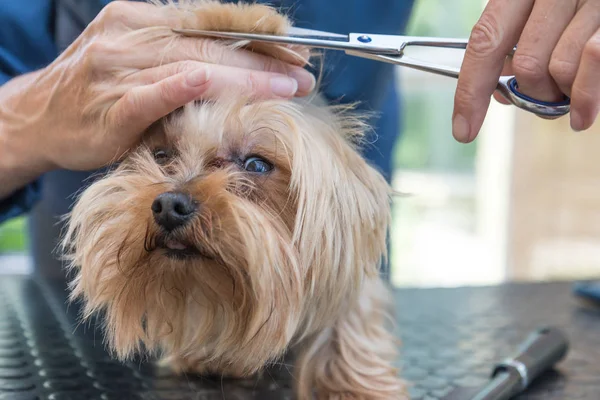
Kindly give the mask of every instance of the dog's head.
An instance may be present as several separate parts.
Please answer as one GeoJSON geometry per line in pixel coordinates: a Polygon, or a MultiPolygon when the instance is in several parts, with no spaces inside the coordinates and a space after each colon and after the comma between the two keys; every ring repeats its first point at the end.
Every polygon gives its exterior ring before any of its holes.
{"type": "Polygon", "coordinates": [[[146,141],[111,172],[82,192],[69,217],[63,248],[73,274],[72,297],[84,299],[84,318],[98,311],[104,311],[109,345],[123,359],[143,348],[179,356],[202,353],[201,362],[226,362],[241,366],[241,373],[251,373],[282,353],[292,341],[330,324],[357,295],[364,278],[378,273],[378,264],[386,252],[386,237],[389,220],[389,188],[384,178],[364,161],[355,145],[362,140],[365,124],[342,108],[323,108],[287,101],[245,102],[232,96],[212,102],[191,104],[156,124],[148,133],[146,141]]]}

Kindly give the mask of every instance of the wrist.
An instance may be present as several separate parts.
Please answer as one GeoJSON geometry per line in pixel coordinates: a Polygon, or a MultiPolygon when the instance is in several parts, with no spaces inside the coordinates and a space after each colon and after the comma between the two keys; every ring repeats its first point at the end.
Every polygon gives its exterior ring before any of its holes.
{"type": "Polygon", "coordinates": [[[0,199],[6,198],[21,188],[29,184],[37,179],[42,175],[52,169],[50,165],[29,155],[34,152],[27,149],[23,150],[17,138],[20,134],[13,132],[4,125],[0,123],[0,150],[3,154],[0,158],[0,199]]]}
{"type": "Polygon", "coordinates": [[[35,126],[34,118],[27,118],[28,110],[22,110],[20,106],[30,104],[27,94],[31,81],[35,79],[30,76],[24,76],[15,79],[0,87],[0,199],[5,198],[21,188],[34,181],[45,173],[54,169],[51,162],[43,156],[43,144],[40,140],[39,128],[35,126]]]}

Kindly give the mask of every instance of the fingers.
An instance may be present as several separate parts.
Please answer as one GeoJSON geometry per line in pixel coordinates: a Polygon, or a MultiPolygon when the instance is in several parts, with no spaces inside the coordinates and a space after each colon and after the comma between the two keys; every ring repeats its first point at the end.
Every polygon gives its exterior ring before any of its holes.
{"type": "Polygon", "coordinates": [[[208,68],[204,67],[190,72],[183,72],[169,77],[153,84],[135,87],[129,91],[111,107],[107,115],[108,125],[118,127],[132,135],[139,135],[153,123],[180,107],[200,97],[208,89],[209,75],[208,68]]]}
{"type": "Polygon", "coordinates": [[[187,60],[192,60],[234,66],[251,69],[281,73],[285,72],[289,64],[272,57],[243,49],[229,47],[222,41],[191,37],[171,36],[161,40],[157,40],[147,44],[148,50],[144,57],[140,53],[139,57],[130,59],[134,63],[131,67],[147,67],[156,66],[158,60],[162,63],[168,63],[187,60]]]}
{"type": "MultiPolygon", "coordinates": [[[[165,6],[161,7],[141,2],[115,1],[107,5],[93,23],[106,31],[110,27],[115,28],[127,38],[129,43],[117,42],[112,43],[115,51],[124,47],[125,51],[119,54],[120,58],[129,61],[126,66],[137,68],[146,68],[156,66],[160,64],[188,60],[215,63],[273,72],[284,73],[287,64],[282,61],[278,62],[272,58],[256,52],[247,51],[241,56],[239,49],[228,46],[222,41],[193,37],[180,36],[172,32],[170,28],[181,28],[185,18],[181,11],[174,7],[165,6]],[[145,51],[130,52],[133,46],[138,47],[143,45],[145,51]],[[143,28],[158,28],[150,30],[143,28]]],[[[294,58],[294,63],[301,66],[305,65],[309,50],[301,46],[285,46],[291,51],[298,53],[300,57],[294,58]]]]}
{"type": "Polygon", "coordinates": [[[103,39],[88,43],[86,50],[90,59],[98,60],[98,68],[111,68],[116,65],[124,69],[136,69],[141,70],[159,67],[163,65],[189,61],[224,65],[253,70],[270,72],[288,75],[298,81],[301,91],[310,91],[315,83],[315,77],[302,67],[289,64],[271,57],[246,50],[229,48],[217,41],[207,39],[170,37],[150,41],[125,43],[121,42],[111,43],[103,39]],[[136,47],[136,52],[130,49],[136,47]]]}
{"type": "Polygon", "coordinates": [[[600,2],[596,1],[589,1],[584,3],[562,35],[553,53],[550,61],[549,70],[554,80],[562,92],[571,97],[572,97],[571,89],[575,81],[586,44],[600,26],[600,2]]]}
{"type": "Polygon", "coordinates": [[[112,106],[107,115],[109,125],[116,126],[129,133],[139,135],[153,123],[180,107],[195,100],[215,98],[227,90],[234,88],[237,93],[245,93],[256,98],[289,98],[295,95],[298,86],[296,81],[284,75],[275,74],[259,71],[250,71],[237,68],[205,64],[199,68],[191,71],[181,72],[154,83],[133,88],[112,106]]]}
{"type": "MultiPolygon", "coordinates": [[[[184,72],[192,71],[204,66],[205,63],[194,61],[182,61],[142,70],[130,75],[124,80],[127,83],[133,83],[141,85],[146,85],[158,82],[171,76],[184,72]]],[[[301,67],[289,66],[283,73],[296,81],[298,86],[295,96],[306,96],[315,88],[315,79],[313,75],[301,67]]],[[[238,71],[244,68],[238,68],[234,69],[228,68],[223,69],[225,76],[231,76],[234,71],[238,71]]],[[[245,71],[244,74],[250,73],[250,71],[245,71]]]]}
{"type": "Polygon", "coordinates": [[[554,81],[549,70],[549,65],[553,51],[560,39],[562,33],[575,15],[577,2],[569,0],[536,0],[530,16],[520,36],[517,50],[513,58],[512,67],[519,87],[519,91],[528,96],[542,101],[553,102],[562,100],[564,95],[554,81]]]}
{"type": "Polygon", "coordinates": [[[202,94],[202,98],[216,98],[226,91],[233,89],[241,95],[246,95],[256,99],[289,98],[295,96],[298,90],[298,83],[293,79],[285,75],[259,71],[252,71],[233,67],[209,65],[207,69],[209,72],[209,76],[206,89],[202,94]]]}
{"type": "Polygon", "coordinates": [[[571,126],[573,130],[580,131],[590,128],[595,121],[600,110],[600,29],[598,29],[592,37],[587,42],[584,47],[579,68],[572,89],[571,114],[571,126]]]}
{"type": "MultiPolygon", "coordinates": [[[[97,46],[105,51],[98,58],[105,60],[115,60],[116,64],[124,67],[142,69],[175,62],[190,60],[279,73],[287,73],[292,63],[298,66],[304,66],[308,59],[307,55],[308,49],[297,46],[287,46],[289,50],[298,53],[298,57],[285,57],[286,62],[256,52],[244,50],[226,45],[224,41],[180,36],[172,32],[170,28],[181,27],[185,19],[182,11],[174,7],[158,7],[154,5],[140,2],[116,1],[106,6],[92,24],[94,30],[103,33],[90,42],[101,41],[102,46],[97,46]],[[115,40],[108,37],[105,32],[115,30],[121,34],[120,40],[115,40]],[[134,47],[137,51],[131,51],[134,47]]],[[[298,80],[311,79],[308,74],[293,77],[298,80]]],[[[291,69],[292,73],[298,73],[299,69],[291,69]]]]}
{"type": "Polygon", "coordinates": [[[571,126],[573,130],[579,131],[587,129],[595,122],[599,111],[600,93],[600,6],[599,2],[590,1],[584,4],[563,35],[553,55],[553,59],[551,63],[551,72],[560,86],[568,88],[571,96],[571,126]]]}
{"type": "Polygon", "coordinates": [[[97,33],[110,31],[115,29],[122,30],[132,30],[150,27],[161,26],[165,26],[178,27],[181,23],[181,17],[177,18],[176,14],[167,12],[156,6],[142,2],[122,0],[114,0],[102,8],[102,9],[86,29],[97,33]]]}
{"type": "Polygon", "coordinates": [[[182,13],[174,7],[158,6],[145,2],[126,0],[113,0],[104,6],[90,25],[95,29],[107,30],[112,28],[121,29],[125,28],[132,30],[161,26],[167,26],[173,28],[180,28],[182,25],[182,13]]]}
{"type": "Polygon", "coordinates": [[[453,127],[453,135],[459,142],[470,142],[475,138],[481,127],[489,105],[491,96],[495,91],[506,56],[518,41],[519,34],[522,30],[533,5],[533,0],[490,0],[484,12],[472,31],[458,81],[454,104],[453,127]]]}
{"type": "MultiPolygon", "coordinates": [[[[508,56],[505,60],[503,70],[502,68],[501,76],[510,76],[514,75],[512,68],[512,58],[508,56]]],[[[504,105],[511,105],[512,103],[505,98],[499,91],[495,91],[493,95],[494,99],[498,102],[504,105]]]]}

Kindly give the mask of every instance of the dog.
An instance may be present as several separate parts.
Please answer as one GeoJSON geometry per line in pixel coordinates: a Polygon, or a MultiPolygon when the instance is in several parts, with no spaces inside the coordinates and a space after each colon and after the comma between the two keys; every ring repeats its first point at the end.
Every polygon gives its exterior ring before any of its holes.
{"type": "MultiPolygon", "coordinates": [[[[308,101],[259,100],[229,92],[216,100],[190,103],[150,127],[142,142],[110,171],[81,192],[68,216],[61,249],[68,264],[70,299],[83,301],[82,320],[101,313],[108,347],[122,361],[141,353],[158,357],[177,372],[245,377],[258,374],[291,351],[295,356],[295,393],[299,399],[405,399],[405,388],[394,365],[398,344],[393,332],[393,310],[389,288],[379,275],[379,266],[387,253],[386,241],[391,218],[390,206],[391,190],[383,176],[360,156],[370,126],[350,105],[321,107],[308,101]]],[[[267,6],[190,0],[160,5],[166,12],[181,15],[182,27],[276,33],[284,33],[291,25],[286,16],[267,6]]],[[[302,56],[286,46],[255,44],[252,50],[293,61],[302,56]]],[[[167,26],[163,35],[178,39],[167,26]]],[[[233,43],[241,48],[249,43],[233,43]]]]}

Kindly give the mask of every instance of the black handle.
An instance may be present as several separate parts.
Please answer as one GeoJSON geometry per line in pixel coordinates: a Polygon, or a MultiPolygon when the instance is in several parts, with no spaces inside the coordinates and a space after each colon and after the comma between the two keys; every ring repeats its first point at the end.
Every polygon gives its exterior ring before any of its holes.
{"type": "Polygon", "coordinates": [[[518,373],[521,379],[521,390],[524,390],[534,380],[541,374],[552,367],[564,358],[568,350],[568,341],[563,332],[556,328],[552,327],[546,327],[538,330],[533,333],[521,344],[515,356],[504,361],[496,366],[491,377],[493,377],[502,372],[518,373]]]}

